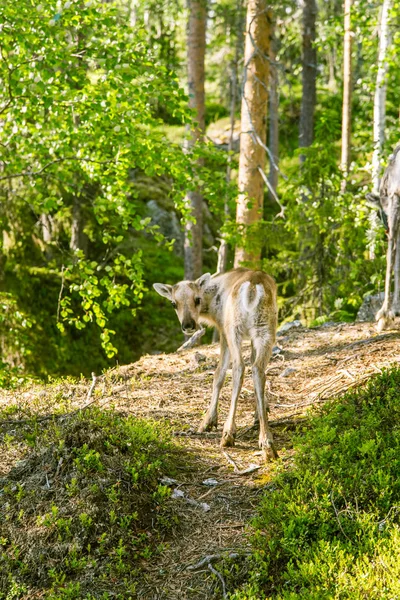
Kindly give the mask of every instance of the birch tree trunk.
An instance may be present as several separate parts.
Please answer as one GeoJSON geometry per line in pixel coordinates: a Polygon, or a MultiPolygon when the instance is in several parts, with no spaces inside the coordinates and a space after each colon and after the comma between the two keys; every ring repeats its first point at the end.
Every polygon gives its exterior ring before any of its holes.
{"type": "Polygon", "coordinates": [[[374,193],[379,193],[380,176],[381,164],[380,164],[382,149],[384,142],[385,135],[386,97],[387,85],[386,78],[388,69],[387,58],[387,54],[391,39],[389,27],[389,15],[391,8],[392,0],[384,0],[383,2],[379,28],[378,68],[374,100],[373,133],[374,150],[372,161],[372,180],[374,193]]]}
{"type": "MultiPolygon", "coordinates": [[[[302,96],[299,129],[299,147],[307,147],[312,144],[314,136],[314,116],[316,101],[316,90],[317,58],[315,45],[316,35],[316,28],[317,6],[315,0],[304,0],[303,13],[303,25],[302,44],[303,48],[302,61],[302,96]]],[[[301,154],[300,161],[305,161],[305,156],[301,154]]]]}
{"type": "MultiPolygon", "coordinates": [[[[267,110],[268,102],[270,36],[271,32],[271,17],[266,0],[248,0],[245,47],[245,67],[241,114],[241,136],[238,181],[239,193],[236,218],[238,224],[247,227],[255,224],[262,219],[263,211],[263,193],[265,173],[266,135],[267,110]]],[[[243,247],[237,247],[235,254],[235,268],[243,262],[248,262],[255,266],[260,262],[261,252],[261,245],[249,237],[249,231],[244,231],[243,247]]]]}
{"type": "MultiPolygon", "coordinates": [[[[386,98],[387,84],[386,80],[388,68],[387,55],[391,40],[389,25],[389,17],[392,6],[392,0],[383,0],[379,26],[379,35],[378,68],[374,100],[373,125],[373,142],[374,148],[372,160],[372,179],[373,193],[379,195],[381,163],[381,157],[385,136],[386,98]]],[[[369,255],[372,260],[375,256],[376,236],[379,225],[377,213],[371,210],[370,219],[370,228],[368,233],[369,243],[369,255]]]]}
{"type": "Polygon", "coordinates": [[[351,112],[352,90],[352,43],[351,20],[351,8],[352,0],[345,0],[344,5],[344,49],[343,72],[343,93],[342,116],[342,130],[341,153],[341,167],[344,178],[342,182],[342,191],[345,190],[348,174],[350,162],[351,128],[351,112]]]}
{"type": "MultiPolygon", "coordinates": [[[[189,16],[187,30],[187,46],[189,105],[195,112],[196,125],[191,131],[186,146],[189,151],[203,137],[205,129],[205,91],[204,87],[205,77],[205,63],[206,9],[206,0],[188,0],[189,16]]],[[[195,222],[188,222],[185,226],[184,253],[184,263],[185,279],[194,280],[202,274],[202,241],[203,225],[202,213],[203,199],[201,194],[197,191],[189,191],[186,196],[186,201],[190,208],[191,215],[195,222]]]]}

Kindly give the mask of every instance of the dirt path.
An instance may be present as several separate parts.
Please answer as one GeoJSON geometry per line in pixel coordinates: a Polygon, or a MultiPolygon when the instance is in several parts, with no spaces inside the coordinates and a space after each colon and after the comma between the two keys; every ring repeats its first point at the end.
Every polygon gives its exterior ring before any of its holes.
{"type": "MultiPolygon", "coordinates": [[[[222,391],[218,432],[201,435],[193,435],[210,398],[213,374],[218,360],[218,345],[202,347],[179,354],[146,356],[136,363],[120,369],[119,373],[127,383],[122,384],[118,406],[136,415],[169,420],[183,450],[181,471],[172,487],[183,492],[186,497],[207,503],[209,510],[190,505],[182,497],[175,500],[180,526],[157,562],[149,568],[140,588],[139,597],[151,600],[171,600],[190,598],[198,600],[222,597],[222,583],[206,564],[195,571],[189,568],[208,555],[236,552],[245,553],[248,546],[249,521],[255,513],[259,499],[270,478],[270,468],[262,463],[257,446],[257,430],[249,428],[253,422],[254,402],[248,352],[246,352],[246,374],[237,413],[238,438],[235,448],[229,449],[229,455],[241,470],[255,464],[261,468],[247,475],[237,475],[219,446],[222,425],[229,408],[231,372],[222,391]],[[213,478],[219,483],[211,488],[202,482],[213,478]],[[184,452],[189,454],[189,467],[184,452]]],[[[292,330],[278,338],[279,353],[273,358],[268,369],[270,416],[281,459],[287,461],[291,459],[290,431],[311,406],[355,386],[383,368],[400,362],[400,333],[394,330],[377,336],[373,324],[343,324],[309,330],[301,328],[292,330]]]]}
{"type": "MultiPolygon", "coordinates": [[[[169,422],[182,450],[182,460],[171,486],[177,498],[170,501],[179,523],[158,557],[143,564],[145,574],[139,586],[138,598],[149,600],[209,600],[222,598],[222,582],[215,573],[222,566],[218,561],[189,569],[208,555],[236,553],[246,556],[251,517],[256,513],[259,500],[271,478],[271,467],[262,463],[257,444],[257,432],[253,427],[254,397],[249,364],[249,352],[246,348],[246,373],[237,413],[238,436],[236,446],[228,451],[229,460],[219,447],[222,425],[227,414],[230,400],[231,376],[230,370],[221,397],[218,432],[200,435],[194,433],[210,400],[213,376],[217,364],[219,351],[218,345],[209,345],[177,354],[144,356],[137,363],[115,369],[99,379],[91,401],[106,407],[112,403],[116,408],[135,415],[169,422]],[[230,458],[240,470],[256,464],[260,468],[245,476],[235,473],[230,458]],[[207,485],[209,479],[216,480],[216,485],[207,485]],[[188,498],[199,504],[188,503],[188,498]]],[[[271,422],[281,459],[288,465],[292,457],[291,442],[292,428],[305,418],[310,407],[359,384],[375,373],[400,362],[400,331],[390,331],[378,336],[372,323],[335,325],[313,329],[293,329],[278,338],[279,350],[269,364],[267,374],[271,422]]],[[[23,416],[25,404],[31,410],[53,412],[65,402],[74,410],[87,402],[88,382],[71,383],[66,381],[53,387],[31,386],[28,391],[0,394],[0,405],[15,403],[23,416]]],[[[7,460],[0,460],[0,474],[5,475],[18,458],[18,452],[7,460]]],[[[229,589],[229,579],[224,574],[224,579],[229,589]]]]}

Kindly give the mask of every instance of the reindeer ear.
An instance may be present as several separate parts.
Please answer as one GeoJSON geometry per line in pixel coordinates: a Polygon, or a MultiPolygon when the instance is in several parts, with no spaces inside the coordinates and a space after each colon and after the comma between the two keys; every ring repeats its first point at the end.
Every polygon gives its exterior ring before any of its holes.
{"type": "Polygon", "coordinates": [[[157,283],[153,283],[153,287],[158,294],[168,299],[168,300],[172,300],[172,286],[165,284],[157,283]]]}
{"type": "Polygon", "coordinates": [[[211,273],[207,273],[198,278],[195,283],[200,287],[201,287],[207,284],[209,281],[211,277],[211,273]]]}

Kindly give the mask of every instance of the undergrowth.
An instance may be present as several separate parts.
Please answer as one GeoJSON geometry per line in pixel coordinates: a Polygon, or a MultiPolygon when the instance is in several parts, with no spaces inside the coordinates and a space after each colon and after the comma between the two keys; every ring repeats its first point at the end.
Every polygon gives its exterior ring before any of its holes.
{"type": "MultiPolygon", "coordinates": [[[[169,489],[159,484],[160,475],[167,470],[173,472],[174,453],[172,443],[162,425],[93,408],[69,416],[53,418],[42,422],[33,416],[21,424],[4,424],[0,429],[3,456],[23,456],[0,482],[0,597],[7,600],[37,597],[53,600],[80,599],[134,598],[137,581],[146,562],[162,549],[163,535],[174,523],[174,518],[168,507],[169,489]]],[[[0,421],[12,420],[13,411],[10,407],[0,413],[0,421]]]]}
{"type": "MultiPolygon", "coordinates": [[[[288,469],[278,464],[276,476],[266,489],[255,525],[256,532],[253,538],[253,553],[245,580],[229,598],[233,600],[282,600],[375,599],[398,600],[400,596],[400,369],[393,369],[375,377],[365,386],[333,401],[312,417],[310,426],[297,435],[294,442],[296,452],[293,464],[288,469]]],[[[233,569],[227,570],[231,578],[233,569]]]]}

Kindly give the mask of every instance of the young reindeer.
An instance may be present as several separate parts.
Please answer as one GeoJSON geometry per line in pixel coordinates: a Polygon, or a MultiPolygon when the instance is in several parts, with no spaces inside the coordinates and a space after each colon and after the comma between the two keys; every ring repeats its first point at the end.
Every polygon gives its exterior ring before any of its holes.
{"type": "Polygon", "coordinates": [[[257,410],[260,423],[259,445],[266,460],[277,457],[272,433],[267,420],[267,406],[265,400],[265,368],[271,356],[276,334],[277,318],[276,284],[270,276],[261,271],[255,271],[243,268],[237,268],[225,273],[211,276],[208,272],[195,281],[182,281],[173,286],[157,283],[152,286],[158,293],[171,301],[185,334],[193,334],[200,324],[215,326],[218,330],[220,337],[220,358],[214,377],[211,403],[199,428],[199,432],[207,431],[217,426],[217,416],[219,394],[223,384],[230,359],[232,360],[232,396],[228,418],[224,425],[221,446],[233,446],[236,434],[235,417],[237,402],[243,382],[245,368],[242,353],[242,340],[249,337],[251,341],[251,360],[257,410]]]}

